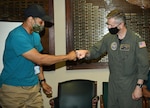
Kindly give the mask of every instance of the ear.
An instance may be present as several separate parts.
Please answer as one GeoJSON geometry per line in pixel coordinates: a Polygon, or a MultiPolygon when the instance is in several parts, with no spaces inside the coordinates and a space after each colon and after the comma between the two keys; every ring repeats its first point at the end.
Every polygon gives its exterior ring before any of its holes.
{"type": "Polygon", "coordinates": [[[121,22],[118,27],[118,29],[120,29],[124,26],[124,22],[121,22]]]}
{"type": "Polygon", "coordinates": [[[27,21],[32,24],[34,23],[34,18],[31,16],[27,18],[27,21]]]}
{"type": "Polygon", "coordinates": [[[33,20],[33,17],[31,16],[27,18],[30,20],[33,20]]]}

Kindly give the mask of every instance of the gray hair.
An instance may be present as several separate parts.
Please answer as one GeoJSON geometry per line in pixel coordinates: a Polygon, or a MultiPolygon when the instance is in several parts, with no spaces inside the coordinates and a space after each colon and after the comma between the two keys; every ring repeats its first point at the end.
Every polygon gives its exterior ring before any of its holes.
{"type": "Polygon", "coordinates": [[[115,18],[116,21],[120,23],[123,22],[124,22],[125,25],[126,23],[126,17],[124,12],[118,9],[115,9],[111,11],[106,17],[107,19],[114,18],[115,18]]]}

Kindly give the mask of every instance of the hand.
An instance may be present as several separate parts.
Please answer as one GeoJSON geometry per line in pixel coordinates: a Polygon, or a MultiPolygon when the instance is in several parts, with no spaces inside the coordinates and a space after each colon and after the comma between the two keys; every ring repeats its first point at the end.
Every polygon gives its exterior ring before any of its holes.
{"type": "Polygon", "coordinates": [[[76,55],[75,51],[72,51],[68,53],[67,56],[68,56],[68,60],[71,60],[76,61],[76,55]]]}
{"type": "Polygon", "coordinates": [[[133,93],[132,94],[132,98],[133,100],[137,100],[141,98],[142,96],[142,88],[141,88],[137,86],[136,87],[133,93]]]}
{"type": "Polygon", "coordinates": [[[89,54],[88,50],[76,50],[76,55],[78,59],[82,59],[86,57],[87,56],[89,56],[89,54]]]}
{"type": "Polygon", "coordinates": [[[40,85],[42,85],[43,93],[44,91],[45,95],[48,95],[46,96],[50,98],[51,96],[52,98],[52,87],[50,86],[45,82],[44,82],[40,85]]]}

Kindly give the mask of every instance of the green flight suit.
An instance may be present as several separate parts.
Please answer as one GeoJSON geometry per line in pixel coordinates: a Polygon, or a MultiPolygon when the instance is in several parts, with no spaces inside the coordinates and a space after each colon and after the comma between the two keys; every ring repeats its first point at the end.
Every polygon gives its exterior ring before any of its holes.
{"type": "Polygon", "coordinates": [[[98,57],[102,54],[106,52],[107,52],[109,61],[109,71],[110,69],[108,96],[108,108],[142,108],[142,104],[141,99],[137,101],[132,99],[132,94],[136,86],[138,78],[139,79],[141,79],[146,80],[147,78],[149,67],[148,54],[145,42],[139,35],[129,30],[128,29],[126,35],[123,40],[119,41],[117,35],[112,35],[109,33],[105,35],[103,39],[89,49],[90,53],[90,57],[87,59],[93,59],[98,57]]]}

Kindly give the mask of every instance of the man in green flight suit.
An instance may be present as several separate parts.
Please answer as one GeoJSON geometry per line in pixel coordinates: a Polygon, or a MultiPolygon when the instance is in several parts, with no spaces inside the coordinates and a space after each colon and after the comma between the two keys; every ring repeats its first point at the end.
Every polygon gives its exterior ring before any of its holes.
{"type": "Polygon", "coordinates": [[[109,33],[104,36],[103,39],[98,42],[94,45],[88,50],[76,50],[76,52],[78,59],[86,58],[87,59],[93,59],[97,58],[102,54],[106,52],[107,52],[109,60],[109,66],[110,72],[108,90],[108,108],[142,108],[142,103],[141,99],[142,95],[142,89],[143,81],[147,79],[147,76],[149,68],[148,55],[145,41],[136,33],[132,31],[126,27],[126,19],[125,15],[121,10],[115,9],[110,12],[107,16],[107,22],[109,33]]]}

